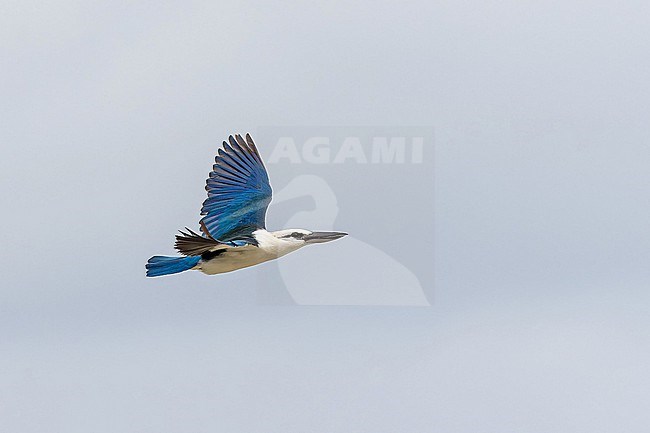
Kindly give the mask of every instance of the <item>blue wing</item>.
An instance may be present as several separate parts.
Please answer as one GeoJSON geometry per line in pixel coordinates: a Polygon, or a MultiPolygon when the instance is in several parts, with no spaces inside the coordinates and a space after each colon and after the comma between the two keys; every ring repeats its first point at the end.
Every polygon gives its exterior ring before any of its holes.
{"type": "Polygon", "coordinates": [[[204,215],[200,222],[201,229],[204,234],[220,242],[241,245],[255,242],[251,232],[265,227],[265,217],[267,208],[271,200],[272,192],[266,170],[258,151],[251,137],[248,133],[245,140],[239,135],[229,137],[229,143],[223,141],[223,147],[218,150],[213,169],[206,182],[208,197],[203,203],[200,215],[204,215]]]}

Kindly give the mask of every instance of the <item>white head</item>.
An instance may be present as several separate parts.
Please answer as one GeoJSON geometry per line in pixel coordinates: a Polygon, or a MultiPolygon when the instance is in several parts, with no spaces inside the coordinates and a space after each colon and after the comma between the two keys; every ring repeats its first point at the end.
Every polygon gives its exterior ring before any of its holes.
{"type": "Polygon", "coordinates": [[[341,232],[333,232],[313,231],[302,229],[288,229],[271,232],[261,229],[253,232],[253,234],[258,243],[258,247],[263,251],[276,257],[282,256],[298,249],[306,245],[327,242],[338,239],[347,235],[347,233],[341,232]]]}
{"type": "Polygon", "coordinates": [[[258,247],[263,251],[276,257],[279,257],[294,251],[306,245],[331,241],[347,235],[347,233],[337,232],[314,232],[302,229],[286,229],[281,231],[270,232],[263,230],[259,230],[253,233],[254,236],[258,243],[258,247]]]}

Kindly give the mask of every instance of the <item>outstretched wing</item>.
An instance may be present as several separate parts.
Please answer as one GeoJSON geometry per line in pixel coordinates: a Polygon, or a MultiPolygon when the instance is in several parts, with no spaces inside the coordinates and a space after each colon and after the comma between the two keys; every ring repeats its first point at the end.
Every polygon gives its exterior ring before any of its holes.
{"type": "Polygon", "coordinates": [[[213,169],[206,182],[208,197],[203,203],[200,215],[204,215],[200,222],[201,231],[206,235],[222,243],[235,242],[255,243],[252,232],[261,228],[265,228],[265,217],[267,208],[271,200],[272,192],[269,182],[267,173],[258,151],[251,137],[248,133],[245,140],[239,135],[229,137],[229,142],[223,142],[223,147],[218,150],[213,169]]]}

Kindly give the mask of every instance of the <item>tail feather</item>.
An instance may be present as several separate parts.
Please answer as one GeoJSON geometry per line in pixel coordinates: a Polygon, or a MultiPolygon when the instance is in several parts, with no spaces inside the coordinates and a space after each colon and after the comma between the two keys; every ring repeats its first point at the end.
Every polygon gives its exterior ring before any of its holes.
{"type": "Polygon", "coordinates": [[[176,257],[159,256],[153,256],[148,261],[146,265],[146,277],[153,277],[178,273],[191,269],[198,264],[201,259],[201,256],[176,257]]]}

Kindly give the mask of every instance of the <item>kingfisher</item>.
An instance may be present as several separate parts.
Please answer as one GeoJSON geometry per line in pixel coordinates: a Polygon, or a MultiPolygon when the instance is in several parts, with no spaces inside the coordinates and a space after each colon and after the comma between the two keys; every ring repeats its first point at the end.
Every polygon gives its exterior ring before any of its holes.
{"type": "Polygon", "coordinates": [[[308,245],[328,242],[344,237],[348,233],[331,231],[314,231],[303,229],[289,229],[267,232],[265,224],[266,211],[272,199],[272,191],[266,169],[257,148],[250,135],[246,134],[245,140],[239,135],[230,136],[219,149],[205,187],[208,195],[201,207],[200,234],[188,228],[176,235],[175,249],[183,256],[152,256],[146,264],[146,277],[153,277],[179,273],[189,270],[197,270],[209,275],[225,273],[252,266],[281,257],[308,245]]]}

